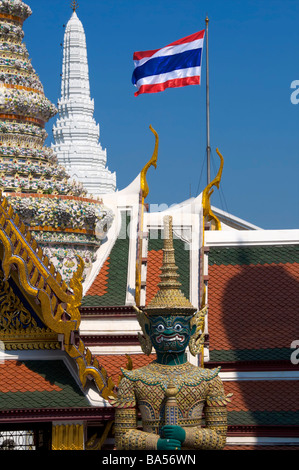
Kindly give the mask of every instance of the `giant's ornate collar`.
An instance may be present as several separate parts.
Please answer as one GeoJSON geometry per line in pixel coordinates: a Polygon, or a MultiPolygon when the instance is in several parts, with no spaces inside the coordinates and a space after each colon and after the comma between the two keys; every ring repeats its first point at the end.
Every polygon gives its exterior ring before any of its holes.
{"type": "Polygon", "coordinates": [[[213,369],[202,369],[187,362],[186,364],[170,366],[159,364],[155,361],[148,365],[136,370],[127,370],[122,368],[121,370],[124,376],[131,381],[135,382],[140,381],[145,384],[151,386],[156,385],[160,386],[163,390],[166,390],[170,379],[179,392],[183,385],[190,386],[197,386],[203,381],[207,382],[212,380],[219,374],[221,367],[213,369]]]}

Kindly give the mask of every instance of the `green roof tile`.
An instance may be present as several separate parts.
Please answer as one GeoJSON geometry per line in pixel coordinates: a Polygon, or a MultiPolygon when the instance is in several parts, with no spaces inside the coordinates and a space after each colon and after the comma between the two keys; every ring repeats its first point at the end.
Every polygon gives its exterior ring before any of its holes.
{"type": "Polygon", "coordinates": [[[123,236],[117,238],[109,256],[108,284],[106,293],[102,295],[86,295],[82,301],[82,306],[114,306],[125,305],[127,290],[127,282],[129,247],[128,227],[130,222],[130,215],[126,212],[122,212],[122,219],[121,232],[123,236]]]}
{"type": "Polygon", "coordinates": [[[209,265],[251,265],[262,264],[299,263],[299,244],[293,244],[291,245],[272,245],[254,246],[214,247],[210,247],[209,254],[209,265]]]}
{"type": "Polygon", "coordinates": [[[290,360],[291,355],[294,350],[287,348],[275,348],[271,349],[257,349],[235,350],[210,350],[210,361],[216,362],[253,361],[286,360],[290,360]]]}
{"type": "Polygon", "coordinates": [[[261,426],[290,425],[299,426],[299,411],[233,411],[228,411],[228,425],[257,425],[261,426]]]}
{"type": "MultiPolygon", "coordinates": [[[[0,410],[17,409],[31,409],[50,408],[83,407],[91,406],[89,402],[80,388],[71,375],[64,363],[60,360],[51,361],[23,361],[19,363],[24,365],[36,376],[36,374],[42,377],[48,383],[55,386],[61,390],[41,391],[34,391],[35,384],[32,380],[32,391],[13,391],[13,377],[9,377],[10,383],[10,391],[0,393],[0,410]]],[[[22,376],[16,378],[16,382],[22,380],[22,376]]]]}

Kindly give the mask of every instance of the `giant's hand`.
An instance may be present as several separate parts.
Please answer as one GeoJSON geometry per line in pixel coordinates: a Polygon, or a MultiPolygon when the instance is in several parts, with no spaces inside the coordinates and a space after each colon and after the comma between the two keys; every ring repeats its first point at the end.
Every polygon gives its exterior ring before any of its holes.
{"type": "Polygon", "coordinates": [[[167,439],[172,439],[180,441],[181,445],[185,440],[186,436],[186,432],[185,431],[182,427],[175,425],[165,425],[161,430],[161,437],[163,437],[167,439]]]}
{"type": "Polygon", "coordinates": [[[160,438],[157,443],[157,450],[180,450],[181,448],[181,443],[179,440],[167,438],[168,439],[164,439],[160,438]]]}

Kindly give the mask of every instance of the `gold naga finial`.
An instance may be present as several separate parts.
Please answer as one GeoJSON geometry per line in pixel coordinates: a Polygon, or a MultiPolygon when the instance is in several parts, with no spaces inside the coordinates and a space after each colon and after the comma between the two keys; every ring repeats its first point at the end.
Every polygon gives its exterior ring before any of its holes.
{"type": "MultiPolygon", "coordinates": [[[[146,177],[148,169],[152,166],[157,167],[157,163],[159,142],[159,136],[155,130],[150,124],[149,128],[153,133],[155,137],[155,146],[153,154],[151,158],[141,171],[140,176],[140,182],[141,208],[139,218],[139,234],[143,233],[144,202],[149,193],[149,189],[146,177]]],[[[141,282],[141,275],[142,253],[142,234],[138,239],[137,247],[136,270],[135,293],[135,299],[136,305],[140,306],[141,282]]]]}
{"type": "Polygon", "coordinates": [[[217,147],[216,151],[220,159],[220,166],[217,174],[213,181],[210,182],[204,190],[202,197],[203,213],[205,220],[212,220],[216,226],[216,230],[221,230],[221,224],[219,220],[212,211],[211,207],[210,198],[214,190],[212,189],[214,185],[219,189],[223,168],[224,161],[223,157],[217,147]]]}
{"type": "Polygon", "coordinates": [[[79,5],[77,1],[75,0],[73,0],[71,4],[71,8],[72,8],[74,12],[79,8],[79,5]]]}
{"type": "Polygon", "coordinates": [[[155,136],[155,146],[153,154],[151,158],[147,164],[144,167],[141,172],[141,187],[142,195],[144,199],[148,196],[149,190],[149,188],[146,179],[146,175],[148,170],[150,166],[154,166],[155,170],[157,166],[158,151],[159,143],[159,138],[157,133],[154,128],[150,125],[149,127],[155,136]]]}

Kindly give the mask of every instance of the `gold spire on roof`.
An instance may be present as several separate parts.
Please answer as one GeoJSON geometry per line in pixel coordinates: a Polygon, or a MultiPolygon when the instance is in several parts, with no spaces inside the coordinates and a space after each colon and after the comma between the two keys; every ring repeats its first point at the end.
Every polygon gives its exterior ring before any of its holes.
{"type": "Polygon", "coordinates": [[[77,1],[75,0],[73,0],[71,4],[71,8],[72,8],[74,12],[79,8],[79,5],[77,1]]]}
{"type": "Polygon", "coordinates": [[[148,315],[153,315],[174,314],[178,313],[182,315],[192,315],[197,310],[183,294],[180,289],[181,284],[178,280],[179,275],[177,272],[177,267],[175,263],[175,257],[173,243],[173,239],[172,216],[165,216],[163,220],[164,224],[164,240],[162,272],[160,277],[161,281],[158,285],[159,289],[158,292],[148,306],[144,309],[148,315]]]}

